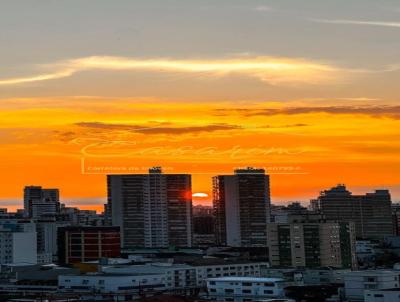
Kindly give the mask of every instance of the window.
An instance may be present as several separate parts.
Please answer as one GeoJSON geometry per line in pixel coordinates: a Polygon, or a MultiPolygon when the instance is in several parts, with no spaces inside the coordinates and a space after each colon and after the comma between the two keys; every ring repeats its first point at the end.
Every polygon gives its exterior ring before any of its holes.
{"type": "Polygon", "coordinates": [[[251,292],[252,291],[248,289],[244,289],[243,291],[242,289],[242,293],[246,294],[250,294],[251,292]]]}
{"type": "Polygon", "coordinates": [[[244,282],[243,281],[242,286],[252,286],[252,283],[250,282],[244,282]]]}
{"type": "Polygon", "coordinates": [[[214,281],[210,281],[210,285],[215,285],[217,283],[214,281]]]}
{"type": "Polygon", "coordinates": [[[269,287],[274,287],[274,283],[272,282],[266,282],[265,281],[264,286],[269,287]]]}
{"type": "Polygon", "coordinates": [[[215,293],[216,291],[216,289],[212,288],[211,287],[210,292],[211,292],[215,293]]]}
{"type": "Polygon", "coordinates": [[[234,289],[225,289],[225,293],[234,293],[234,289]]]}
{"type": "Polygon", "coordinates": [[[273,291],[271,290],[264,290],[264,294],[273,294],[273,291]]]}
{"type": "Polygon", "coordinates": [[[367,289],[376,289],[377,287],[377,285],[373,284],[365,284],[364,288],[367,289]]]}

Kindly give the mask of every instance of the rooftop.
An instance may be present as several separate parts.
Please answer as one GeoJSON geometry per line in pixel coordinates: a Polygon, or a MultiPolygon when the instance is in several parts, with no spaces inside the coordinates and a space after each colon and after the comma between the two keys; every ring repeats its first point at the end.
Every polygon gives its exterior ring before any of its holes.
{"type": "Polygon", "coordinates": [[[352,271],[345,274],[345,276],[363,276],[382,275],[393,274],[398,275],[399,273],[398,271],[390,270],[364,270],[362,271],[352,271]]]}
{"type": "Polygon", "coordinates": [[[284,279],[280,278],[276,278],[258,277],[219,277],[215,278],[210,278],[206,280],[209,281],[220,281],[225,282],[223,281],[230,282],[277,282],[284,281],[284,279]]]}

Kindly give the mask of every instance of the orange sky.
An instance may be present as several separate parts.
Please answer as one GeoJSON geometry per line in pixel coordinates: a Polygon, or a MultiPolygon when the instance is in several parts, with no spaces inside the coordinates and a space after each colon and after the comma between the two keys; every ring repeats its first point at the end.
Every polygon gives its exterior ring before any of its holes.
{"type": "MultiPolygon", "coordinates": [[[[111,172],[124,173],[145,173],[150,166],[163,166],[166,173],[192,173],[194,192],[210,193],[212,176],[246,166],[263,167],[271,174],[271,193],[273,202],[306,201],[317,196],[319,191],[344,182],[352,192],[363,193],[379,188],[390,188],[394,201],[400,200],[400,107],[399,96],[400,60],[399,5],[389,0],[319,1],[315,0],[279,1],[251,0],[187,1],[130,1],[70,0],[66,1],[7,1],[0,11],[0,172],[0,205],[14,209],[22,204],[22,192],[25,185],[61,188],[62,201],[72,206],[101,209],[106,195],[106,174],[111,172]]],[[[210,203],[209,198],[196,198],[196,203],[210,203]]]]}
{"type": "MultiPolygon", "coordinates": [[[[45,187],[57,187],[61,189],[62,200],[69,204],[100,209],[106,193],[105,178],[106,173],[146,173],[148,167],[162,165],[166,173],[193,173],[193,192],[210,193],[212,175],[231,173],[234,168],[248,166],[265,167],[271,175],[271,191],[273,201],[306,200],[317,196],[319,190],[344,182],[355,192],[363,192],[376,188],[386,187],[392,189],[397,199],[398,172],[400,168],[398,131],[400,124],[396,106],[383,106],[379,110],[372,105],[354,106],[329,106],[303,102],[290,102],[285,104],[274,102],[244,104],[224,102],[171,102],[148,100],[85,98],[58,98],[3,100],[3,109],[0,113],[2,141],[0,152],[2,173],[0,177],[2,198],[12,200],[20,199],[24,185],[41,185],[45,187]]],[[[210,200],[206,198],[195,201],[206,203],[210,200]]]]}

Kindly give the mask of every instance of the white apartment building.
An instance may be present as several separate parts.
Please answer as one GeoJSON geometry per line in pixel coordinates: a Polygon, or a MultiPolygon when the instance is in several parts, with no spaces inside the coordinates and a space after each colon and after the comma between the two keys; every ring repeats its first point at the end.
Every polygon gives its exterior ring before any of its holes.
{"type": "Polygon", "coordinates": [[[208,292],[211,297],[240,297],[263,298],[277,298],[284,297],[284,289],[285,283],[283,279],[277,278],[242,277],[222,277],[220,278],[213,278],[207,279],[207,288],[208,292]]]}
{"type": "Polygon", "coordinates": [[[344,275],[345,287],[345,294],[346,298],[350,301],[364,301],[364,295],[365,291],[370,290],[379,290],[386,289],[399,288],[399,277],[400,273],[396,271],[392,270],[366,270],[364,271],[355,271],[349,272],[344,275]]]}
{"type": "Polygon", "coordinates": [[[120,275],[112,274],[94,273],[96,274],[76,275],[62,275],[58,277],[58,289],[65,292],[96,292],[121,294],[135,291],[145,290],[149,288],[160,290],[164,289],[165,283],[164,274],[127,275],[126,274],[120,275]]]}
{"type": "Polygon", "coordinates": [[[206,278],[211,278],[235,276],[243,276],[261,277],[261,271],[268,267],[268,263],[260,262],[256,263],[250,262],[245,263],[227,263],[216,265],[192,265],[180,264],[158,263],[152,263],[140,265],[106,266],[102,267],[102,272],[109,274],[115,274],[119,275],[124,274],[128,275],[149,274],[153,274],[160,273],[164,274],[164,278],[167,289],[178,289],[200,287],[206,287],[206,278]]]}
{"type": "Polygon", "coordinates": [[[206,286],[206,278],[230,277],[234,276],[239,277],[244,277],[249,276],[256,277],[260,277],[262,271],[269,267],[268,263],[261,262],[255,263],[249,262],[251,263],[236,263],[228,264],[214,265],[196,266],[196,270],[197,286],[206,286]]]}
{"type": "Polygon", "coordinates": [[[396,288],[392,289],[372,290],[366,290],[364,293],[364,301],[367,302],[387,302],[400,301],[400,290],[399,288],[396,288]]]}
{"type": "Polygon", "coordinates": [[[0,264],[19,264],[17,263],[36,264],[37,262],[37,253],[36,232],[24,232],[12,231],[8,229],[0,229],[0,264]]]}

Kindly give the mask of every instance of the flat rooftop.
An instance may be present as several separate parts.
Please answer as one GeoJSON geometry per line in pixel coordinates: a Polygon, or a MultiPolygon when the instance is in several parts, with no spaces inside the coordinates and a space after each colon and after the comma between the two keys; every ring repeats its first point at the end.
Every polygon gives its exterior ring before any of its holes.
{"type": "Polygon", "coordinates": [[[233,277],[222,277],[212,278],[208,278],[207,281],[211,281],[236,282],[278,282],[283,281],[285,280],[281,278],[277,278],[257,277],[237,277],[231,276],[233,277]]]}

